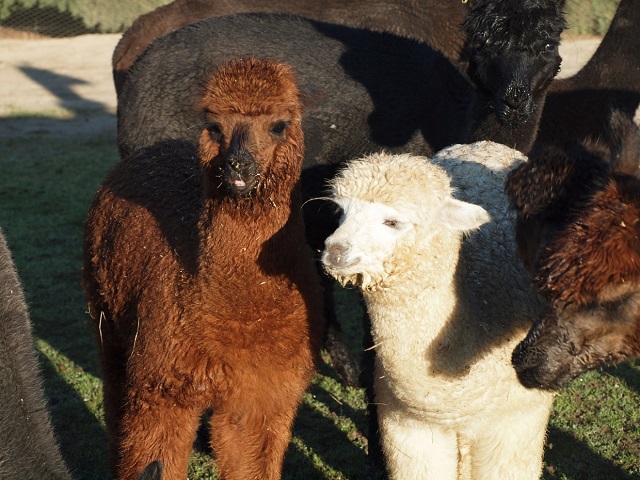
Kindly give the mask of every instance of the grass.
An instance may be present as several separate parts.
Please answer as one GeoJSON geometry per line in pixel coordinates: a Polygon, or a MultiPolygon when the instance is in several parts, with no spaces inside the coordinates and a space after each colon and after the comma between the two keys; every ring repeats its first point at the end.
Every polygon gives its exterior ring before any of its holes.
{"type": "Polygon", "coordinates": [[[131,0],[115,2],[111,0],[0,0],[0,25],[25,30],[32,31],[51,36],[70,36],[88,33],[109,33],[123,31],[140,15],[170,2],[172,0],[131,0]]]}
{"type": "MultiPolygon", "coordinates": [[[[34,327],[35,342],[41,356],[51,414],[66,459],[78,480],[107,479],[101,397],[102,391],[93,341],[80,284],[81,244],[84,217],[95,190],[117,158],[114,134],[89,137],[56,137],[47,133],[0,139],[0,223],[7,237],[25,288],[34,327]]],[[[543,479],[640,480],[640,363],[633,362],[613,368],[584,375],[558,396],[550,423],[543,479]]],[[[330,364],[325,361],[306,395],[295,425],[294,436],[285,461],[285,479],[367,479],[365,402],[362,390],[347,388],[339,382],[330,364]]],[[[340,296],[339,311],[351,349],[358,352],[361,334],[359,305],[353,291],[337,289],[340,296]]],[[[194,447],[188,478],[195,480],[215,479],[205,441],[207,432],[201,431],[194,447]]]]}
{"type": "Polygon", "coordinates": [[[568,28],[569,33],[576,35],[604,35],[614,15],[620,0],[567,0],[566,5],[568,28]]]}

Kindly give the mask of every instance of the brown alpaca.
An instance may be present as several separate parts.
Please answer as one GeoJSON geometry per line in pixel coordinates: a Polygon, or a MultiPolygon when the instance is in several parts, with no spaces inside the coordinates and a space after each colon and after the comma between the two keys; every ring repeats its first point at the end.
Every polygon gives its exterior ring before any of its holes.
{"type": "Polygon", "coordinates": [[[164,480],[186,479],[189,456],[202,413],[212,408],[211,441],[220,479],[280,479],[283,458],[291,436],[292,423],[303,394],[310,381],[321,343],[324,323],[321,293],[313,256],[305,241],[299,184],[303,154],[300,99],[292,68],[280,63],[250,59],[224,63],[207,82],[198,106],[205,120],[199,147],[183,141],[163,141],[119,163],[100,187],[88,215],[85,232],[83,285],[98,338],[104,379],[106,421],[112,444],[117,479],[134,479],[150,461],[162,460],[164,480]]]}
{"type": "Polygon", "coordinates": [[[534,277],[534,287],[549,304],[548,313],[538,320],[525,339],[514,351],[513,362],[521,382],[526,386],[559,389],[587,370],[640,357],[640,200],[640,182],[638,171],[640,160],[640,131],[631,119],[615,112],[607,143],[591,141],[559,143],[538,148],[531,155],[529,161],[512,172],[506,183],[506,188],[518,216],[517,237],[519,254],[534,277]]]}

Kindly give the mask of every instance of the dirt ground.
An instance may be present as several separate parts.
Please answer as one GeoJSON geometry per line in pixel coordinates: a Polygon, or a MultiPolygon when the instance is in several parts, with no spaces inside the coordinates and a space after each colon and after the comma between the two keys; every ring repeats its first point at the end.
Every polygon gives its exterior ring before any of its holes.
{"type": "MultiPolygon", "coordinates": [[[[0,136],[6,137],[29,133],[60,135],[74,135],[115,132],[116,99],[110,65],[113,50],[121,34],[103,34],[99,35],[85,35],[67,38],[0,38],[0,136]],[[46,119],[54,116],[68,120],[52,122],[46,119]]],[[[568,76],[574,73],[588,60],[599,44],[600,38],[566,38],[560,48],[563,59],[561,76],[568,76]]]]}
{"type": "Polygon", "coordinates": [[[4,136],[31,133],[61,135],[71,135],[115,132],[116,98],[110,64],[113,50],[121,34],[98,35],[85,35],[67,38],[34,38],[30,39],[0,38],[0,117],[12,117],[8,120],[0,122],[0,136],[4,136]],[[48,121],[47,117],[63,118],[67,121],[48,121]]]}

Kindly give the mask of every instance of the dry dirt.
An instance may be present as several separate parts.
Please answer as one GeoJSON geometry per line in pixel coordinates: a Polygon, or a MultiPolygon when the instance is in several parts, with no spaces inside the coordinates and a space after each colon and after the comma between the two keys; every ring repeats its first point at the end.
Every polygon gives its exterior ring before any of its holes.
{"type": "MultiPolygon", "coordinates": [[[[68,38],[5,38],[14,36],[8,35],[0,39],[0,136],[5,137],[30,133],[54,135],[82,135],[98,133],[115,134],[116,99],[110,65],[112,52],[119,38],[119,34],[85,35],[68,38]]],[[[590,57],[597,47],[600,38],[566,38],[561,47],[563,59],[561,76],[571,75],[590,57]]]]}

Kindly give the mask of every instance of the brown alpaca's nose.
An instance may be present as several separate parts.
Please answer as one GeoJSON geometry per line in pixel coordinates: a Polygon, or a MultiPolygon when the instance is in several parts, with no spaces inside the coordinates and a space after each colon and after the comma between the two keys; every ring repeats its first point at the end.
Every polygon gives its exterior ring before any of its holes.
{"type": "Polygon", "coordinates": [[[248,148],[249,138],[249,134],[246,128],[238,128],[234,133],[231,139],[227,159],[229,167],[239,173],[251,168],[255,165],[255,161],[248,148]]]}

